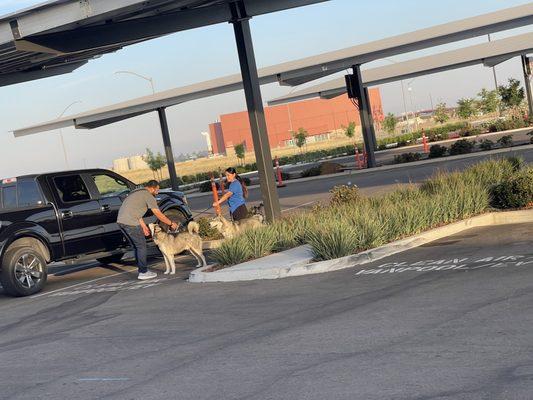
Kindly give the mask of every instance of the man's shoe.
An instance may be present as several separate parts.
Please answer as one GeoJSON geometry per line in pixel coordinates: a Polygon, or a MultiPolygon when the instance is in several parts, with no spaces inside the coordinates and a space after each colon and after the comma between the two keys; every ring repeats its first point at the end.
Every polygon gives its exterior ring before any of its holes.
{"type": "Polygon", "coordinates": [[[147,280],[152,279],[157,277],[157,274],[153,272],[149,271],[148,271],[144,273],[139,273],[138,278],[140,280],[147,280]]]}

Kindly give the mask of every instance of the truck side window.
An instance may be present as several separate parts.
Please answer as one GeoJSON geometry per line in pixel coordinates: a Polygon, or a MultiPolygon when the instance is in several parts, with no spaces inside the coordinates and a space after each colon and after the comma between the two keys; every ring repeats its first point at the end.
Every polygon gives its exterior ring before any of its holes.
{"type": "Polygon", "coordinates": [[[55,177],[54,180],[57,189],[61,198],[64,203],[75,202],[81,201],[90,200],[90,196],[89,192],[80,175],[71,175],[69,176],[65,176],[55,177]]]}
{"type": "Polygon", "coordinates": [[[18,189],[18,206],[23,207],[34,206],[42,204],[43,200],[38,187],[37,182],[33,181],[19,181],[17,191],[18,189]]]}
{"type": "Polygon", "coordinates": [[[128,185],[123,181],[115,177],[105,174],[96,174],[92,176],[92,177],[99,192],[102,197],[106,197],[117,196],[125,192],[130,190],[128,185]]]}
{"type": "Polygon", "coordinates": [[[14,185],[12,186],[4,186],[2,191],[3,203],[3,207],[7,209],[12,208],[16,208],[17,206],[17,197],[16,186],[14,185]]]}

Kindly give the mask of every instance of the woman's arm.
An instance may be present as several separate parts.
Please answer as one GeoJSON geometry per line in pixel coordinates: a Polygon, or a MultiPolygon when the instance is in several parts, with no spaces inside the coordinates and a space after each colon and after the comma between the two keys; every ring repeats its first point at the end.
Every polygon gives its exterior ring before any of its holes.
{"type": "Polygon", "coordinates": [[[219,200],[218,202],[214,202],[213,205],[213,207],[215,207],[222,204],[228,200],[233,194],[232,192],[227,191],[219,200]]]}

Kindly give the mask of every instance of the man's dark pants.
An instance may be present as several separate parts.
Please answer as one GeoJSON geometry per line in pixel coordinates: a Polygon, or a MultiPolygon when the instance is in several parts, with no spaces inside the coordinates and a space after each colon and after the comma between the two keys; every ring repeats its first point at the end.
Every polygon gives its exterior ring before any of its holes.
{"type": "Polygon", "coordinates": [[[139,273],[145,273],[148,271],[147,252],[147,248],[146,239],[143,232],[141,226],[131,226],[122,224],[118,224],[121,230],[134,249],[136,261],[138,266],[139,273]]]}

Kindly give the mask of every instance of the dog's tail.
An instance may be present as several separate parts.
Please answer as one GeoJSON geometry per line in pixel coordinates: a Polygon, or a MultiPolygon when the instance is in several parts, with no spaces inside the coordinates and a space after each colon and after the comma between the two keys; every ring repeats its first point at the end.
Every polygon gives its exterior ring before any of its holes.
{"type": "Polygon", "coordinates": [[[199,234],[200,227],[198,223],[193,221],[192,221],[188,224],[187,228],[189,233],[192,234],[199,234]]]}

